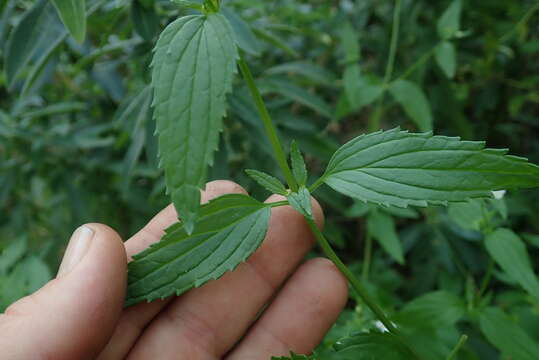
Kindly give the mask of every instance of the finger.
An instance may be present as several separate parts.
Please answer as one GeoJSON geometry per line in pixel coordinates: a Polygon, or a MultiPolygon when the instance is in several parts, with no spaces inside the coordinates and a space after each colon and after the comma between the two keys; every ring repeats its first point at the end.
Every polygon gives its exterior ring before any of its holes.
{"type": "MultiPolygon", "coordinates": [[[[312,235],[303,217],[289,206],[272,208],[268,233],[262,245],[246,262],[241,264],[232,272],[226,274],[218,280],[210,282],[200,288],[194,289],[174,301],[157,317],[145,331],[130,354],[130,359],[145,359],[159,357],[165,359],[181,357],[196,359],[211,358],[219,358],[231,349],[255,319],[257,314],[297,266],[311,247],[313,243],[312,235]]],[[[312,201],[316,217],[320,224],[323,220],[322,210],[317,202],[312,201]]],[[[272,202],[282,200],[280,196],[273,196],[267,201],[272,202]]]]}
{"type": "MultiPolygon", "coordinates": [[[[117,328],[106,347],[100,355],[98,360],[117,359],[124,358],[131,348],[146,326],[163,308],[171,299],[164,300],[159,300],[149,303],[143,303],[127,308],[122,315],[118,324],[117,328]]],[[[175,209],[173,205],[169,205],[157,215],[141,230],[125,243],[126,250],[129,257],[143,250],[153,243],[158,242],[163,234],[165,229],[179,220],[175,209]]],[[[220,180],[209,182],[200,196],[203,203],[222,195],[230,193],[247,193],[240,185],[229,181],[220,180]]]]}
{"type": "Polygon", "coordinates": [[[100,224],[88,224],[77,229],[71,238],[57,277],[35,293],[16,302],[7,309],[5,314],[0,316],[0,347],[3,359],[94,359],[108,341],[119,317],[124,303],[126,282],[126,256],[122,241],[112,229],[100,224]]]}
{"type": "Polygon", "coordinates": [[[311,260],[300,267],[278,295],[274,301],[237,347],[227,356],[226,360],[248,360],[267,359],[273,356],[289,355],[290,351],[302,354],[308,354],[317,346],[337,318],[347,301],[348,287],[345,279],[334,265],[327,259],[318,258],[311,260]]]}

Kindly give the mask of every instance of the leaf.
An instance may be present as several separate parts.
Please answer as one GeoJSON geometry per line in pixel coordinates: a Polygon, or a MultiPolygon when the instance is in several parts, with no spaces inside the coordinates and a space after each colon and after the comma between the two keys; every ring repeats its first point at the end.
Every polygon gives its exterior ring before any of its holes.
{"type": "Polygon", "coordinates": [[[262,203],[245,195],[237,194],[230,194],[218,198],[201,207],[197,225],[193,233],[189,236],[182,223],[177,223],[169,227],[160,241],[134,257],[134,261],[128,264],[128,293],[126,302],[127,306],[146,300],[163,299],[173,294],[179,295],[194,287],[198,287],[210,280],[219,278],[227,271],[231,271],[240,263],[244,261],[258,248],[265,236],[268,227],[271,205],[262,203]]]}
{"type": "Polygon", "coordinates": [[[284,40],[279,37],[269,30],[259,27],[257,27],[252,29],[255,34],[260,38],[264,40],[269,43],[275,47],[280,49],[289,55],[295,58],[299,58],[300,56],[298,52],[287,44],[284,40]]]}
{"type": "Polygon", "coordinates": [[[479,322],[481,330],[490,343],[502,352],[506,356],[503,358],[509,358],[513,360],[536,360],[539,353],[539,345],[519,326],[508,317],[500,308],[489,307],[480,312],[479,322]]]}
{"type": "Polygon", "coordinates": [[[222,118],[225,114],[226,94],[231,91],[233,76],[236,70],[237,51],[233,37],[233,31],[225,18],[219,14],[212,13],[206,16],[200,15],[187,16],[174,21],[162,32],[156,46],[153,60],[152,85],[154,89],[154,115],[156,119],[159,142],[160,166],[164,168],[167,189],[178,212],[188,231],[192,230],[198,212],[200,200],[200,190],[207,179],[207,167],[213,163],[213,154],[218,145],[219,133],[222,128],[222,118]]]}
{"type": "Polygon", "coordinates": [[[451,79],[455,76],[456,70],[456,51],[454,46],[451,42],[447,41],[443,41],[436,47],[435,52],[435,58],[440,68],[449,79],[451,79]]]}
{"type": "Polygon", "coordinates": [[[26,237],[21,237],[11,242],[0,254],[0,275],[6,274],[10,268],[18,262],[22,256],[26,253],[27,249],[27,241],[26,237]]]}
{"type": "Polygon", "coordinates": [[[297,192],[293,192],[288,195],[288,200],[290,205],[297,211],[305,217],[309,219],[314,219],[312,210],[311,197],[310,193],[308,189],[302,186],[297,192]]]}
{"type": "Polygon", "coordinates": [[[450,39],[460,28],[460,20],[462,5],[461,0],[454,0],[442,15],[438,21],[437,26],[438,35],[445,40],[450,39]]]}
{"type": "Polygon", "coordinates": [[[264,79],[266,80],[256,82],[263,94],[272,93],[278,93],[308,107],[329,119],[333,118],[331,107],[320,97],[290,82],[279,79],[264,79]]]}
{"type": "Polygon", "coordinates": [[[326,69],[314,63],[306,61],[297,61],[293,62],[282,63],[269,68],[264,72],[268,75],[287,75],[292,74],[299,75],[305,78],[315,84],[318,84],[330,86],[334,85],[335,79],[334,75],[326,69]]]}
{"type": "Polygon", "coordinates": [[[539,282],[535,274],[524,242],[510,229],[501,228],[486,236],[485,241],[485,245],[487,250],[490,255],[503,270],[511,279],[519,284],[531,295],[539,300],[539,282]]]}
{"type": "Polygon", "coordinates": [[[45,0],[41,0],[36,3],[23,17],[11,34],[6,45],[5,59],[4,63],[7,83],[9,88],[13,88],[14,84],[18,77],[27,65],[32,61],[38,69],[42,68],[50,55],[63,40],[67,33],[64,27],[61,23],[52,4],[45,0]]]}
{"type": "Polygon", "coordinates": [[[261,45],[259,41],[254,34],[249,25],[242,18],[232,11],[226,7],[222,7],[221,12],[227,19],[232,27],[234,31],[235,38],[238,46],[243,50],[248,53],[255,56],[259,56],[261,52],[261,45]]]}
{"type": "Polygon", "coordinates": [[[440,290],[423,295],[411,301],[398,313],[392,317],[392,321],[396,321],[400,324],[405,324],[415,328],[419,327],[442,328],[447,328],[452,326],[464,316],[466,312],[466,307],[463,301],[455,295],[446,291],[440,290]]]}
{"type": "Polygon", "coordinates": [[[372,211],[369,215],[367,221],[367,228],[370,235],[373,236],[388,253],[394,259],[400,264],[404,264],[403,249],[395,228],[395,224],[391,216],[378,211],[372,211]]]}
{"type": "Polygon", "coordinates": [[[395,99],[403,108],[406,113],[415,123],[418,127],[420,131],[428,131],[432,129],[432,117],[430,105],[425,95],[419,86],[414,83],[407,80],[397,80],[390,84],[389,90],[391,94],[395,99]]]}
{"type": "Polygon", "coordinates": [[[307,179],[307,172],[305,163],[302,155],[295,141],[293,141],[291,145],[291,157],[292,171],[295,179],[300,186],[305,186],[307,179]]]}
{"type": "Polygon", "coordinates": [[[71,34],[79,44],[83,44],[86,34],[86,0],[51,0],[57,10],[60,17],[71,34]]]}
{"type": "Polygon", "coordinates": [[[395,336],[387,332],[382,333],[372,332],[370,333],[362,333],[342,339],[335,343],[334,347],[337,352],[339,360],[372,360],[376,359],[393,360],[407,360],[416,358],[409,352],[395,336]]]}
{"type": "Polygon", "coordinates": [[[276,178],[270,175],[260,171],[248,169],[244,171],[254,180],[260,185],[272,193],[277,194],[283,195],[287,195],[287,191],[283,184],[276,178]]]}
{"type": "Polygon", "coordinates": [[[148,9],[143,6],[138,0],[132,1],[131,10],[131,17],[134,27],[135,31],[146,41],[152,41],[155,36],[159,30],[159,17],[155,12],[153,8],[148,9]]]}
{"type": "Polygon", "coordinates": [[[483,207],[481,202],[476,200],[472,200],[465,203],[459,203],[451,204],[448,209],[448,214],[452,221],[456,223],[460,227],[464,229],[469,230],[480,231],[484,217],[483,207]]]}
{"type": "Polygon", "coordinates": [[[446,204],[450,202],[461,202],[471,198],[492,197],[491,190],[534,187],[539,185],[539,166],[528,163],[526,159],[514,156],[506,155],[507,150],[485,149],[483,142],[462,141],[455,137],[434,136],[430,133],[416,134],[397,129],[381,131],[357,137],[341,147],[333,156],[322,178],[325,183],[340,193],[361,200],[389,206],[407,207],[408,205],[425,206],[429,204],[446,204]]]}

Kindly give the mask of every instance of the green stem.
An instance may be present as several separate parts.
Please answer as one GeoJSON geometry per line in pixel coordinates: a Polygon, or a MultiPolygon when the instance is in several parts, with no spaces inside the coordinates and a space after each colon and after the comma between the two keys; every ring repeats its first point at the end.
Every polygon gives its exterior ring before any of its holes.
{"type": "Polygon", "coordinates": [[[400,23],[401,0],[396,0],[393,15],[390,45],[389,53],[382,85],[384,89],[377,103],[374,113],[369,119],[368,129],[370,133],[376,131],[380,128],[380,121],[383,111],[383,107],[385,92],[389,85],[393,73],[398,43],[400,23]]]}
{"type": "Polygon", "coordinates": [[[394,334],[398,334],[397,330],[384,313],[378,306],[366,291],[350,270],[347,268],[334,251],[329,243],[315,223],[314,220],[306,218],[306,220],[310,228],[326,256],[332,261],[348,280],[354,289],[371,310],[372,310],[388,330],[394,334]]]}
{"type": "Polygon", "coordinates": [[[426,52],[415,62],[406,69],[403,74],[398,77],[398,79],[404,79],[408,77],[413,73],[421,66],[432,57],[438,45],[433,46],[431,49],[426,52]]]}
{"type": "Polygon", "coordinates": [[[365,281],[364,282],[368,280],[370,267],[372,250],[372,239],[371,235],[367,232],[365,240],[364,253],[363,261],[362,274],[362,281],[365,281]]]}
{"type": "Polygon", "coordinates": [[[279,139],[277,135],[277,131],[260,93],[256,86],[255,81],[241,51],[240,52],[240,57],[238,61],[238,65],[251,94],[261,118],[267,135],[274,152],[278,164],[282,171],[290,189],[297,192],[298,186],[294,177],[293,176],[288,164],[286,157],[279,139]]]}
{"type": "Polygon", "coordinates": [[[455,359],[459,351],[467,340],[468,339],[467,335],[462,335],[454,348],[451,352],[446,359],[448,360],[452,360],[455,359]]]}
{"type": "Polygon", "coordinates": [[[508,32],[501,37],[498,41],[498,42],[502,43],[510,39],[517,30],[520,27],[527,23],[532,16],[533,16],[535,12],[539,10],[539,2],[538,2],[528,10],[517,24],[508,32]]]}
{"type": "Polygon", "coordinates": [[[484,293],[487,289],[491,279],[493,270],[494,268],[494,262],[492,258],[490,258],[488,264],[487,271],[484,276],[480,286],[479,292],[477,294],[476,301],[479,301],[484,293]]]}

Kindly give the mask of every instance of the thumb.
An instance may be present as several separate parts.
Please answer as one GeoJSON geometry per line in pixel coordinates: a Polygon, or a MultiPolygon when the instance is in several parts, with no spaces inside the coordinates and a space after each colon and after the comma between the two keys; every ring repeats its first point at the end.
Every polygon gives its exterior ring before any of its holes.
{"type": "Polygon", "coordinates": [[[77,229],[72,236],[61,264],[57,277],[35,293],[18,301],[9,307],[4,314],[0,314],[0,346],[4,359],[93,359],[106,344],[114,329],[123,307],[126,285],[126,255],[122,241],[115,231],[104,225],[96,224],[88,224],[77,229]]]}

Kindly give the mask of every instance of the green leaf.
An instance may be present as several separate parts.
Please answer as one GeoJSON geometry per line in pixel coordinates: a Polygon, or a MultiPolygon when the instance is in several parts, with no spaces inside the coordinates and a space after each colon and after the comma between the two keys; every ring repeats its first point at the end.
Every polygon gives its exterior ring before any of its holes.
{"type": "Polygon", "coordinates": [[[419,86],[412,82],[407,80],[397,80],[390,84],[389,90],[391,94],[395,99],[403,108],[406,113],[416,124],[420,131],[428,131],[432,129],[432,117],[430,105],[424,93],[419,86]]]}
{"type": "Polygon", "coordinates": [[[395,336],[387,332],[381,333],[372,332],[370,333],[362,333],[342,339],[335,343],[334,347],[337,352],[339,360],[372,360],[376,359],[393,360],[407,360],[417,358],[409,352],[395,336]]]}
{"type": "Polygon", "coordinates": [[[444,40],[449,39],[460,29],[460,20],[462,5],[461,0],[454,0],[442,15],[438,21],[437,26],[438,35],[444,40]]]}
{"type": "Polygon", "coordinates": [[[447,41],[443,41],[436,47],[435,52],[435,58],[440,68],[449,79],[451,79],[455,76],[456,70],[456,51],[454,46],[451,42],[447,41]]]}
{"type": "Polygon", "coordinates": [[[11,242],[0,254],[0,275],[6,274],[10,268],[18,262],[22,256],[26,253],[27,249],[27,241],[26,237],[21,237],[11,242]]]}
{"type": "Polygon", "coordinates": [[[86,35],[86,0],[51,0],[58,12],[60,17],[67,28],[76,41],[81,44],[83,43],[86,35]]]}
{"type": "Polygon", "coordinates": [[[498,349],[504,354],[504,358],[515,360],[536,360],[539,353],[539,344],[535,341],[519,326],[511,319],[499,308],[489,307],[482,311],[479,318],[479,322],[481,330],[490,343],[498,349]]]}
{"type": "Polygon", "coordinates": [[[240,263],[244,261],[258,248],[265,236],[268,226],[271,206],[242,194],[231,194],[217,198],[202,206],[195,231],[189,236],[182,223],[177,223],[169,227],[161,241],[134,257],[134,261],[128,264],[128,292],[126,305],[132,305],[145,300],[163,299],[173,294],[179,295],[194,287],[198,287],[210,280],[218,278],[228,271],[232,270],[240,263]]]}
{"type": "Polygon", "coordinates": [[[448,214],[452,221],[453,221],[461,228],[469,230],[480,231],[481,229],[484,216],[483,208],[481,202],[476,200],[472,200],[465,203],[459,203],[451,204],[448,209],[448,214]]]}
{"type": "Polygon", "coordinates": [[[152,86],[154,90],[154,115],[156,119],[159,142],[160,166],[164,168],[167,189],[180,216],[188,230],[193,228],[198,212],[200,200],[200,190],[206,181],[208,165],[213,164],[213,154],[218,146],[219,134],[222,127],[222,118],[225,114],[226,94],[231,91],[233,76],[236,70],[237,49],[233,37],[233,31],[225,18],[219,14],[212,13],[208,15],[194,15],[181,18],[170,24],[162,33],[157,43],[153,60],[152,86]]]}
{"type": "Polygon", "coordinates": [[[446,204],[450,202],[461,202],[471,198],[492,197],[491,190],[534,187],[539,185],[539,166],[528,163],[526,159],[514,156],[506,155],[507,150],[485,149],[483,142],[462,141],[455,137],[434,136],[430,133],[415,134],[397,129],[382,131],[357,137],[341,147],[333,156],[322,178],[324,182],[340,193],[361,200],[389,206],[407,207],[408,205],[425,206],[429,204],[446,204]]]}
{"type": "Polygon", "coordinates": [[[305,186],[307,179],[307,171],[305,163],[302,155],[295,141],[293,141],[291,145],[291,157],[292,171],[296,181],[297,181],[300,186],[305,186]]]}
{"type": "Polygon", "coordinates": [[[138,0],[132,1],[131,10],[131,17],[134,27],[135,31],[146,41],[152,41],[155,36],[159,30],[159,17],[155,12],[153,8],[148,9],[141,4],[138,0]]]}
{"type": "Polygon", "coordinates": [[[403,249],[395,228],[395,224],[392,217],[379,211],[372,211],[369,215],[367,221],[367,226],[368,232],[373,238],[377,240],[380,244],[388,253],[394,259],[400,264],[404,264],[403,249]]]}
{"type": "Polygon", "coordinates": [[[447,328],[452,326],[464,316],[466,312],[466,305],[458,296],[446,291],[440,290],[423,295],[413,300],[409,303],[398,313],[392,317],[392,321],[395,321],[400,324],[410,325],[410,327],[414,327],[447,328]]]}
{"type": "Polygon", "coordinates": [[[300,213],[305,217],[310,219],[314,219],[312,210],[311,197],[310,193],[308,189],[302,186],[297,192],[293,192],[288,195],[288,199],[289,203],[294,209],[300,213]]]}
{"type": "Polygon", "coordinates": [[[531,295],[539,300],[539,282],[534,272],[525,244],[514,232],[509,229],[501,228],[490,234],[485,239],[485,246],[490,255],[511,279],[519,284],[531,295]]]}
{"type": "Polygon", "coordinates": [[[333,118],[331,107],[320,97],[290,82],[280,79],[264,79],[266,80],[256,82],[260,89],[261,93],[265,94],[270,93],[277,93],[308,107],[329,119],[333,118]]]}
{"type": "Polygon", "coordinates": [[[235,38],[238,45],[241,49],[250,54],[255,56],[259,56],[261,52],[261,46],[259,41],[256,37],[248,24],[239,16],[228,8],[222,7],[221,12],[227,19],[232,27],[234,31],[235,38]]]}
{"type": "MultiPolygon", "coordinates": [[[[34,64],[34,69],[28,78],[27,83],[32,82],[40,69],[42,69],[51,54],[64,39],[67,33],[58,16],[52,4],[44,0],[40,0],[26,13],[25,13],[21,20],[11,33],[7,43],[4,62],[7,83],[9,88],[13,88],[16,80],[26,66],[33,62],[34,64]]],[[[30,84],[25,84],[26,89],[30,84]]]]}
{"type": "Polygon", "coordinates": [[[276,178],[270,175],[260,171],[248,169],[244,171],[254,180],[260,185],[272,193],[277,194],[283,195],[287,195],[287,191],[283,184],[276,178]]]}
{"type": "Polygon", "coordinates": [[[330,86],[334,85],[335,81],[335,76],[325,68],[311,62],[305,61],[297,61],[293,62],[282,63],[269,68],[264,72],[269,75],[286,75],[293,74],[301,76],[313,83],[330,86]]]}

